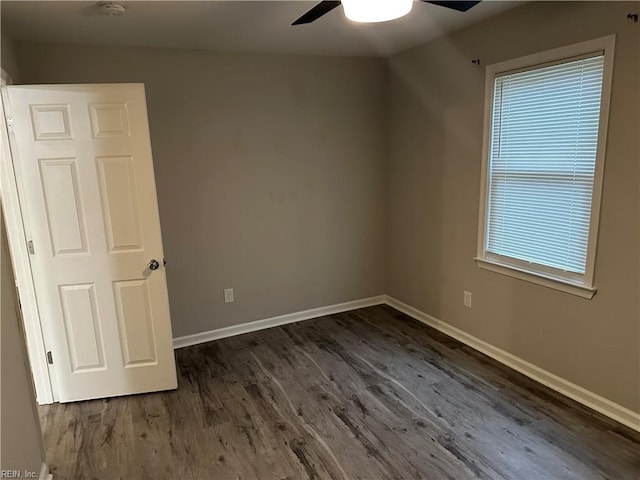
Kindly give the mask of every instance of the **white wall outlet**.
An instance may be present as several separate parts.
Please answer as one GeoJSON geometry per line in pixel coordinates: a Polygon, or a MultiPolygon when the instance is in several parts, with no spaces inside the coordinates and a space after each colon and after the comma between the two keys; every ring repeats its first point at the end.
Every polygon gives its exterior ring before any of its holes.
{"type": "Polygon", "coordinates": [[[234,302],[234,292],[233,288],[229,288],[231,289],[224,289],[224,297],[225,303],[230,303],[234,302]]]}
{"type": "Polygon", "coordinates": [[[472,293],[467,291],[464,291],[464,306],[468,308],[472,308],[472,293]]]}

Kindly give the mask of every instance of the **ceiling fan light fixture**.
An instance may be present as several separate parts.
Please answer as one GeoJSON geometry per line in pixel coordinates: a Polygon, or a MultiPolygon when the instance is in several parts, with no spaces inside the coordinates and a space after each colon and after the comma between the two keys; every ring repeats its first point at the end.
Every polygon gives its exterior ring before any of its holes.
{"type": "Polygon", "coordinates": [[[345,16],[349,19],[355,22],[368,23],[383,22],[399,18],[407,14],[411,11],[413,4],[413,0],[342,0],[345,16]]]}

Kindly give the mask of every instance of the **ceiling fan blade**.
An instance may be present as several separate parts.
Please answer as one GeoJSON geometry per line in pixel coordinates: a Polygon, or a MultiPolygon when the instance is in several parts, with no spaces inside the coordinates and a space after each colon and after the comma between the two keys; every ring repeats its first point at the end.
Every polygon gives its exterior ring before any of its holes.
{"type": "Polygon", "coordinates": [[[458,11],[465,12],[473,7],[481,1],[437,1],[421,0],[424,2],[433,4],[453,9],[458,11]]]}
{"type": "Polygon", "coordinates": [[[340,5],[342,1],[322,1],[310,10],[291,24],[293,25],[307,24],[316,20],[340,5]]]}

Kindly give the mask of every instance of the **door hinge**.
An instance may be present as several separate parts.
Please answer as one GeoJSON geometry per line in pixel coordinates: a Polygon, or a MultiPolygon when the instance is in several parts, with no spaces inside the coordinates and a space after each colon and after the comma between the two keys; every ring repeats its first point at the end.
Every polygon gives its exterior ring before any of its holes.
{"type": "Polygon", "coordinates": [[[32,240],[29,240],[27,243],[29,253],[32,255],[36,254],[35,253],[34,244],[32,240]]]}
{"type": "Polygon", "coordinates": [[[7,130],[9,134],[14,134],[14,122],[13,117],[6,117],[7,130]]]}
{"type": "Polygon", "coordinates": [[[52,365],[53,363],[53,358],[52,353],[51,351],[47,351],[46,355],[48,364],[52,365]]]}

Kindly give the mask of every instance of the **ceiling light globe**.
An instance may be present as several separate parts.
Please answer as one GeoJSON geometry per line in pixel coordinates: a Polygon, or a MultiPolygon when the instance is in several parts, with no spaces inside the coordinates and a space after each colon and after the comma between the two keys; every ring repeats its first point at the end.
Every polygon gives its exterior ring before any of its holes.
{"type": "Polygon", "coordinates": [[[342,0],[342,3],[346,17],[355,22],[369,23],[382,22],[399,18],[409,13],[412,10],[413,0],[342,0]]]}

